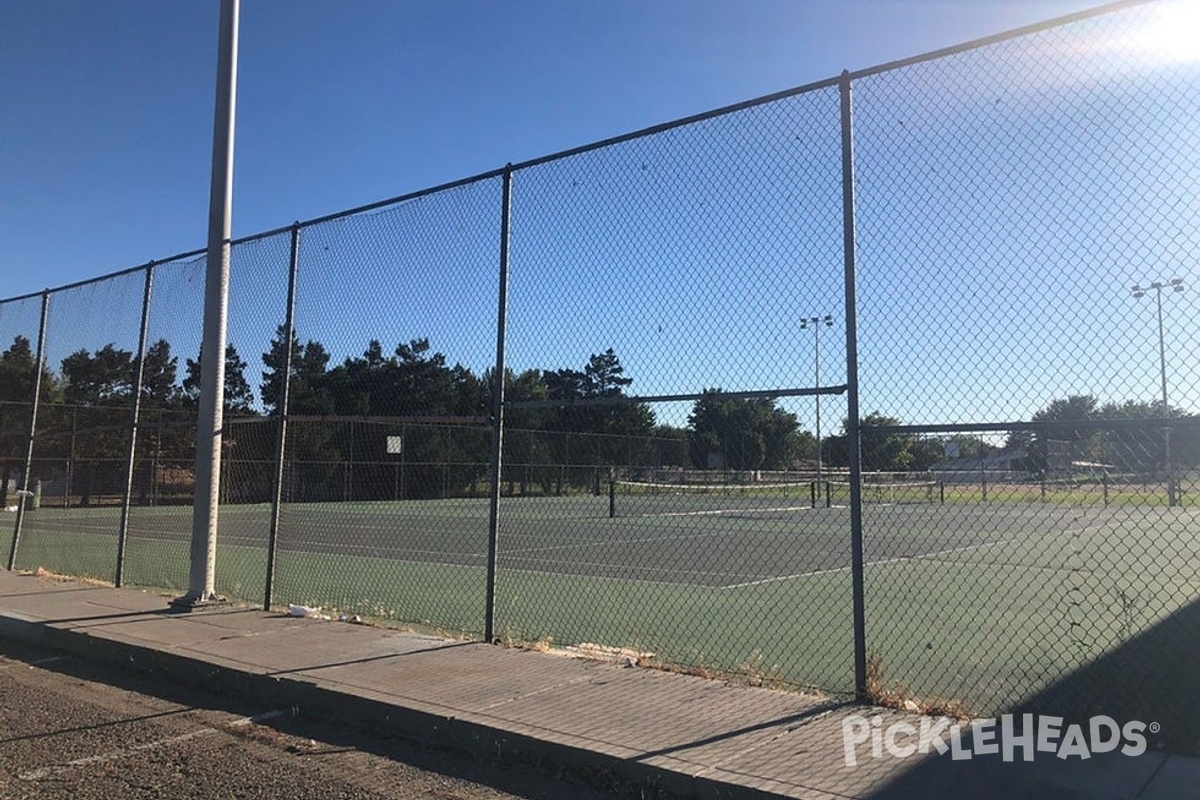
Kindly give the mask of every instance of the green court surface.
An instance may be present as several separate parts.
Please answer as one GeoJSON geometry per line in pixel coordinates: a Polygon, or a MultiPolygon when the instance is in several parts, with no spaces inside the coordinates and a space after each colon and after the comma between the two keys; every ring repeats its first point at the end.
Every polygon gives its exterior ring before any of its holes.
{"type": "MultiPolygon", "coordinates": [[[[658,514],[610,518],[607,496],[504,498],[500,504],[496,632],[511,642],[589,643],[635,648],[654,663],[744,676],[847,695],[854,688],[849,510],[768,503],[748,497],[723,509],[686,507],[658,514]]],[[[978,713],[996,711],[1111,649],[1193,600],[1200,582],[1200,512],[1190,509],[1120,505],[957,502],[865,505],[863,546],[868,648],[889,681],[917,696],[959,700],[978,713]]],[[[298,603],[478,637],[483,629],[489,512],[486,499],[292,504],[281,507],[274,600],[277,604],[298,603]]],[[[26,514],[16,566],[111,580],[115,574],[119,509],[42,509],[26,514]]],[[[187,586],[191,510],[187,506],[131,509],[125,568],[126,584],[178,592],[187,586]]],[[[265,505],[234,505],[221,509],[217,567],[217,590],[233,599],[262,602],[271,508],[265,505]]],[[[7,553],[13,515],[0,541],[7,553]]]]}

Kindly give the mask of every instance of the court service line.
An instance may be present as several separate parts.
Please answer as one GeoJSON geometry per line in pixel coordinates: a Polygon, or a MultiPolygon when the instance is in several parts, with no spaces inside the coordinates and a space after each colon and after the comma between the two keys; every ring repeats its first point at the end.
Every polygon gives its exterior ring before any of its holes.
{"type": "MultiPolygon", "coordinates": [[[[958,552],[963,552],[991,547],[1012,542],[1013,538],[994,542],[946,549],[929,553],[924,553],[881,560],[865,562],[865,566],[874,566],[911,561],[915,561],[958,552]]],[[[851,565],[783,576],[779,576],[735,584],[717,587],[720,590],[729,590],[743,588],[796,579],[848,572],[852,569],[851,565]]]]}
{"type": "MultiPolygon", "coordinates": [[[[63,764],[45,767],[21,773],[16,777],[23,781],[37,781],[62,774],[80,768],[125,759],[140,753],[186,742],[220,732],[220,728],[205,727],[188,733],[161,739],[106,753],[76,759],[63,764]]],[[[286,715],[288,712],[277,710],[250,717],[242,718],[231,722],[221,727],[225,729],[243,727],[286,715]]]]}
{"type": "MultiPolygon", "coordinates": [[[[945,549],[928,553],[897,557],[883,560],[866,562],[864,566],[873,566],[935,558],[944,555],[986,548],[1018,541],[1018,539],[1011,538],[988,543],[945,549]]],[[[850,571],[852,567],[846,566],[768,578],[718,587],[719,590],[730,590],[796,579],[813,577],[850,571]]],[[[1104,522],[1096,525],[1087,525],[1077,528],[1070,528],[1061,532],[1064,536],[1115,527],[1118,523],[1112,522],[1104,522]]]]}

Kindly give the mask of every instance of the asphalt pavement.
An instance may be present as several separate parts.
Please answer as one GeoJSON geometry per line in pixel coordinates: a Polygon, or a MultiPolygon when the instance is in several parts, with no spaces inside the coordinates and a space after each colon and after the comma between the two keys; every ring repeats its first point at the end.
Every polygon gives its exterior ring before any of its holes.
{"type": "Polygon", "coordinates": [[[611,800],[612,796],[536,769],[516,769],[374,733],[333,720],[308,717],[291,708],[269,709],[173,682],[167,678],[103,664],[71,654],[0,637],[0,797],[16,800],[102,800],[258,798],[377,800],[551,800],[568,797],[590,800],[611,800]]]}

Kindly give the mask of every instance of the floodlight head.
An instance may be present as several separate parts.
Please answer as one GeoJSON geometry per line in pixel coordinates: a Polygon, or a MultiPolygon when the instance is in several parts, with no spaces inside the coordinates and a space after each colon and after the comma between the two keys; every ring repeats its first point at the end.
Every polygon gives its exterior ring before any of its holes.
{"type": "Polygon", "coordinates": [[[831,315],[826,315],[823,321],[827,327],[832,327],[833,321],[831,315]]]}
{"type": "Polygon", "coordinates": [[[1133,294],[1133,298],[1141,298],[1145,296],[1145,292],[1135,287],[1133,294]]]}

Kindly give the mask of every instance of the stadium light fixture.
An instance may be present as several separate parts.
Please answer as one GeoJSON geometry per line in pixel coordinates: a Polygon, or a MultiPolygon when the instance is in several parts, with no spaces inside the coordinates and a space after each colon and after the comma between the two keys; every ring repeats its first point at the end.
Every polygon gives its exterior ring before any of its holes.
{"type": "MultiPolygon", "coordinates": [[[[820,355],[819,332],[822,326],[832,328],[833,320],[831,315],[801,318],[800,330],[813,330],[814,339],[815,388],[820,388],[820,355]]],[[[819,485],[822,480],[823,464],[822,451],[820,394],[815,394],[816,409],[815,424],[815,431],[817,458],[817,481],[819,485]]]]}
{"type": "MultiPolygon", "coordinates": [[[[1165,288],[1175,293],[1182,293],[1185,289],[1183,279],[1173,278],[1168,281],[1154,281],[1146,287],[1136,284],[1131,288],[1132,296],[1138,300],[1153,290],[1156,298],[1162,406],[1164,416],[1169,416],[1168,393],[1165,351],[1165,343],[1162,300],[1162,293],[1165,288]]],[[[1164,468],[1167,480],[1168,506],[1173,507],[1178,506],[1178,501],[1173,473],[1171,450],[1171,427],[1164,428],[1164,468]]]]}

